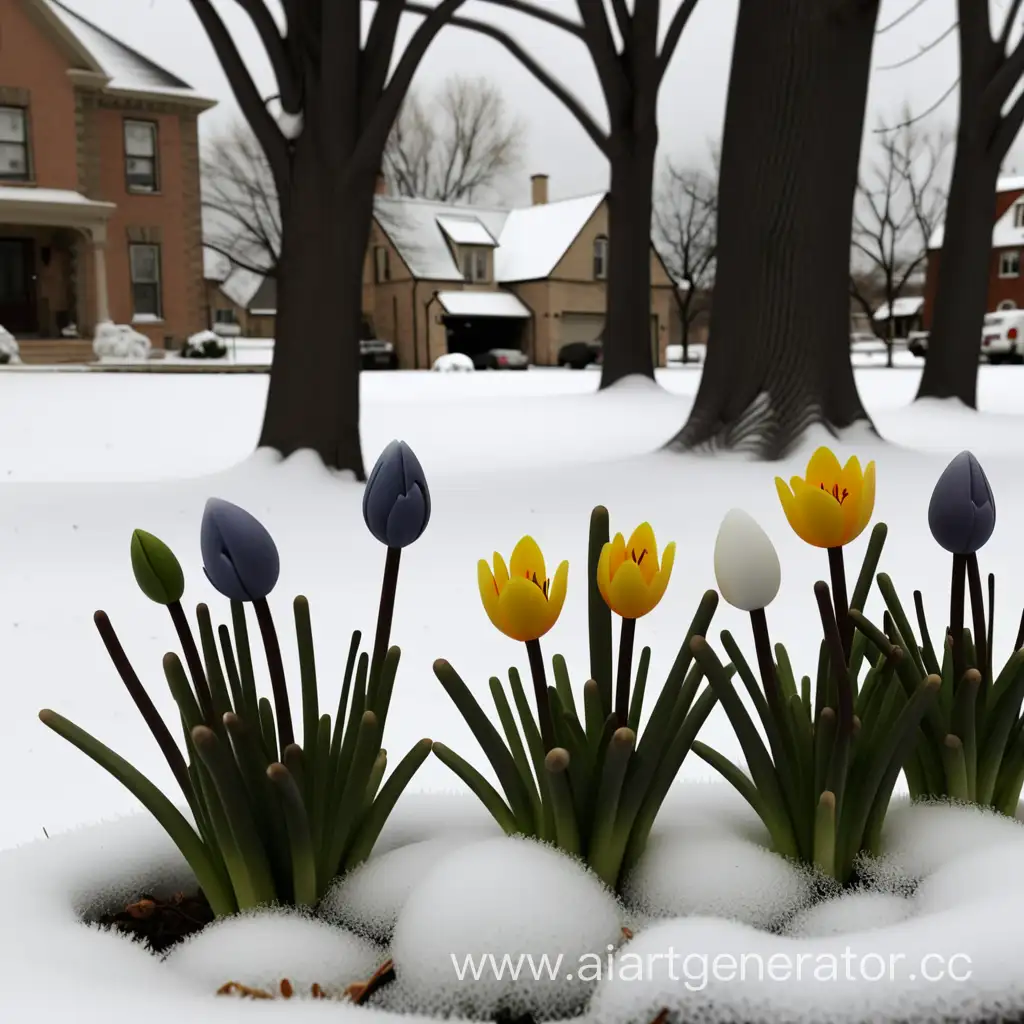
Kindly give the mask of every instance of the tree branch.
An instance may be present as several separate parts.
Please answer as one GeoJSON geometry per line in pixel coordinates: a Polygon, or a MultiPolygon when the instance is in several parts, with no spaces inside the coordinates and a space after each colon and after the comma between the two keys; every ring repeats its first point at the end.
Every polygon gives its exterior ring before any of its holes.
{"type": "MultiPolygon", "coordinates": [[[[609,148],[609,138],[582,104],[564,85],[551,75],[512,38],[498,27],[461,16],[455,16],[448,19],[451,26],[470,30],[493,39],[498,42],[513,56],[557,99],[568,109],[601,152],[608,156],[609,148]]],[[[406,2],[406,9],[412,13],[428,13],[431,9],[428,5],[416,2],[406,2]]]]}
{"type": "Polygon", "coordinates": [[[583,37],[589,51],[603,91],[609,110],[620,109],[628,92],[629,84],[618,53],[603,4],[592,0],[576,0],[583,27],[583,37]]]}
{"type": "Polygon", "coordinates": [[[190,0],[222,66],[236,101],[263,149],[274,176],[280,194],[287,188],[290,172],[290,167],[287,141],[265,104],[225,24],[209,0],[190,0]]]}
{"type": "Polygon", "coordinates": [[[880,35],[891,30],[908,18],[929,0],[917,0],[910,8],[876,31],[876,35],[880,35]]]}
{"type": "MultiPolygon", "coordinates": [[[[235,268],[247,271],[262,277],[276,277],[277,272],[276,267],[270,268],[262,268],[252,265],[241,259],[234,253],[220,246],[216,243],[204,239],[203,246],[208,249],[226,258],[235,268]]],[[[219,284],[225,284],[227,279],[219,284]]]]}
{"type": "Polygon", "coordinates": [[[999,36],[998,41],[1001,51],[1005,52],[1013,24],[1020,10],[1022,0],[1012,0],[999,36]]]}
{"type": "Polygon", "coordinates": [[[959,28],[959,21],[956,21],[929,43],[922,47],[914,54],[895,63],[877,66],[875,71],[887,71],[902,68],[916,61],[934,49],[959,28]]]}
{"type": "MultiPolygon", "coordinates": [[[[584,38],[584,31],[581,25],[563,16],[542,8],[539,8],[525,0],[479,0],[483,3],[488,3],[522,13],[560,29],[582,39],[584,38]]],[[[407,10],[412,8],[407,4],[407,10]]]]}
{"type": "Polygon", "coordinates": [[[364,124],[371,118],[374,105],[378,102],[385,88],[394,50],[400,20],[405,7],[403,0],[379,0],[363,50],[363,66],[360,83],[361,103],[361,119],[364,124]]]}
{"type": "Polygon", "coordinates": [[[660,82],[666,73],[687,23],[697,4],[698,0],[683,0],[669,26],[658,60],[658,81],[660,82]]]}
{"type": "Polygon", "coordinates": [[[632,19],[625,0],[611,0],[613,11],[617,26],[625,44],[631,33],[632,23],[632,19]]]}
{"type": "Polygon", "coordinates": [[[301,86],[286,46],[285,40],[279,31],[273,15],[262,0],[235,0],[248,16],[257,31],[274,71],[282,108],[289,114],[298,114],[302,108],[301,86]]]}

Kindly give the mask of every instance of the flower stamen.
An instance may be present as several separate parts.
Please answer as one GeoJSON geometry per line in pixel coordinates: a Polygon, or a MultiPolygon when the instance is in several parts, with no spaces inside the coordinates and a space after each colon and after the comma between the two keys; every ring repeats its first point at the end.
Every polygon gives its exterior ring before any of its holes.
{"type": "Polygon", "coordinates": [[[528,570],[525,575],[525,577],[540,589],[547,600],[548,596],[548,591],[550,584],[550,579],[546,579],[542,582],[539,581],[535,572],[531,574],[528,570]]]}
{"type": "Polygon", "coordinates": [[[638,565],[642,564],[643,559],[647,553],[647,549],[643,549],[638,559],[634,549],[631,552],[631,556],[633,561],[638,565]]]}
{"type": "MultiPolygon", "coordinates": [[[[838,483],[831,488],[830,493],[841,506],[848,496],[849,498],[849,491],[845,487],[840,494],[840,492],[838,483]]],[[[820,489],[826,490],[824,483],[820,483],[820,489]]]]}

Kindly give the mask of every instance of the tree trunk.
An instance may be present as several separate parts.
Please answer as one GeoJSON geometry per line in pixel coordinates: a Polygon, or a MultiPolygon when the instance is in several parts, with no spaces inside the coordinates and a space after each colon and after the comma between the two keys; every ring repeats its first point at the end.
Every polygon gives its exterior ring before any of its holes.
{"type": "Polygon", "coordinates": [[[626,127],[615,136],[614,149],[610,159],[609,224],[609,258],[601,388],[605,388],[626,376],[638,374],[654,379],[651,325],[651,229],[653,209],[652,193],[658,136],[656,127],[648,126],[639,134],[626,127]]]}
{"type": "Polygon", "coordinates": [[[274,448],[286,456],[299,449],[314,449],[328,468],[352,471],[358,480],[365,480],[359,430],[360,337],[363,265],[372,221],[376,170],[360,172],[346,191],[339,186],[343,175],[324,158],[324,147],[313,126],[317,122],[309,117],[293,153],[291,187],[282,198],[281,256],[277,277],[278,300],[275,349],[260,446],[274,448]]]}
{"type": "Polygon", "coordinates": [[[717,275],[705,367],[690,418],[671,446],[687,449],[702,446],[748,450],[767,460],[784,457],[812,425],[820,424],[833,431],[868,420],[856,390],[850,358],[849,315],[849,254],[852,219],[878,0],[740,0],[720,165],[717,275]]]}
{"type": "Polygon", "coordinates": [[[976,408],[977,379],[982,323],[987,310],[989,273],[992,257],[992,233],[995,215],[999,161],[985,154],[966,131],[960,131],[947,209],[933,316],[925,366],[916,398],[958,398],[970,408],[976,408]]]}

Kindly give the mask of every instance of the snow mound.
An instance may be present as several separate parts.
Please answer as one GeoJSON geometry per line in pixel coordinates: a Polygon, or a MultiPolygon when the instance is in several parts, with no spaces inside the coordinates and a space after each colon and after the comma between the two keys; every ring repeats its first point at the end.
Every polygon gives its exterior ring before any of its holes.
{"type": "Polygon", "coordinates": [[[295,910],[274,909],[239,915],[219,920],[172,949],[165,961],[168,967],[184,977],[198,989],[213,994],[228,981],[276,992],[281,980],[288,978],[298,995],[308,995],[315,982],[329,994],[338,994],[348,985],[368,978],[383,959],[382,950],[355,936],[295,910]]]}
{"type": "Polygon", "coordinates": [[[18,344],[16,340],[11,333],[0,325],[0,364],[20,362],[20,352],[18,344]]]}
{"type": "Polygon", "coordinates": [[[855,933],[888,927],[903,921],[915,914],[915,904],[909,899],[892,893],[867,890],[855,890],[843,894],[837,898],[821,902],[800,912],[786,927],[787,934],[802,938],[812,938],[855,933]]]}
{"type": "Polygon", "coordinates": [[[93,347],[94,353],[100,359],[134,360],[148,358],[152,347],[149,338],[126,325],[116,325],[108,321],[97,324],[93,347]]]}
{"type": "Polygon", "coordinates": [[[547,1018],[574,1011],[583,1003],[597,978],[583,969],[586,964],[601,963],[621,939],[621,909],[611,892],[580,864],[549,846],[520,838],[498,838],[470,844],[442,859],[414,888],[398,916],[391,949],[401,1001],[419,1012],[463,1013],[488,1017],[498,1010],[547,1018]]]}
{"type": "Polygon", "coordinates": [[[429,839],[402,846],[370,859],[333,885],[319,906],[317,914],[324,919],[377,939],[386,939],[393,932],[397,918],[410,893],[424,875],[444,858],[471,840],[467,838],[429,839]]]}
{"type": "Polygon", "coordinates": [[[763,847],[740,837],[726,835],[691,838],[684,832],[653,835],[644,854],[627,881],[624,897],[628,905],[651,917],[680,917],[690,915],[704,915],[737,921],[762,929],[777,928],[787,919],[810,902],[813,896],[813,881],[810,873],[763,847]]]}
{"type": "Polygon", "coordinates": [[[447,353],[438,357],[433,364],[432,369],[439,372],[467,372],[474,371],[475,367],[471,357],[463,353],[447,353]]]}
{"type": "Polygon", "coordinates": [[[1020,872],[1024,859],[1024,844],[1019,840],[994,845],[979,845],[975,851],[945,865],[919,884],[915,896],[918,912],[922,914],[939,913],[961,905],[967,901],[1008,900],[1007,908],[1024,902],[1024,873],[1020,872]]]}

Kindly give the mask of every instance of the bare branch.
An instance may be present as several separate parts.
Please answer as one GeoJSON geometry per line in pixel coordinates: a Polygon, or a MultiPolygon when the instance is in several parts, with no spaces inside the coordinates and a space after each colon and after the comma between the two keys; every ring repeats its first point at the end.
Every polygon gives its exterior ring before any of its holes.
{"type": "Polygon", "coordinates": [[[628,39],[631,33],[632,23],[632,18],[626,4],[626,0],[611,0],[613,12],[620,35],[624,41],[628,39]]]}
{"type": "Polygon", "coordinates": [[[956,21],[938,36],[923,47],[919,48],[918,52],[909,57],[895,63],[877,66],[875,71],[886,71],[898,69],[913,63],[934,49],[958,29],[960,21],[956,21]]]}
{"type": "Polygon", "coordinates": [[[192,5],[211,43],[227,77],[234,96],[241,110],[265,152],[279,190],[284,189],[290,175],[287,141],[269,112],[226,26],[209,0],[191,0],[192,5]]]}
{"type": "Polygon", "coordinates": [[[241,269],[259,276],[275,278],[277,274],[277,268],[263,268],[248,264],[226,249],[222,248],[215,242],[203,240],[204,247],[228,259],[235,268],[241,269]]]}
{"type": "Polygon", "coordinates": [[[949,88],[930,106],[918,115],[914,115],[911,119],[889,127],[884,126],[874,129],[874,134],[884,134],[917,124],[939,109],[954,92],[960,84],[959,75],[949,88]]]}
{"type": "Polygon", "coordinates": [[[584,31],[580,24],[551,11],[537,6],[524,0],[479,0],[483,3],[487,3],[522,13],[569,33],[581,39],[584,37],[584,31]]]}
{"type": "Polygon", "coordinates": [[[670,64],[687,23],[697,4],[698,0],[683,0],[672,20],[667,31],[658,60],[658,82],[662,80],[670,64]]]}
{"type": "Polygon", "coordinates": [[[1005,52],[1009,39],[1013,24],[1017,17],[1020,11],[1022,0],[1011,0],[1010,6],[1003,24],[998,40],[998,44],[1002,52],[1005,52]]]}
{"type": "Polygon", "coordinates": [[[576,0],[583,27],[584,39],[588,48],[606,100],[610,110],[621,107],[629,89],[629,84],[611,30],[604,5],[590,0],[576,0]]]}
{"type": "Polygon", "coordinates": [[[925,4],[929,0],[916,0],[909,9],[881,28],[877,29],[876,35],[880,35],[891,30],[907,19],[925,4]]]}
{"type": "MultiPolygon", "coordinates": [[[[491,38],[498,42],[513,56],[568,109],[601,152],[607,155],[609,150],[609,138],[582,104],[564,85],[550,74],[511,37],[498,27],[461,16],[453,16],[449,22],[450,26],[466,29],[491,38]]],[[[427,5],[411,1],[406,3],[406,9],[413,13],[425,13],[431,9],[427,5]]]]}
{"type": "Polygon", "coordinates": [[[258,34],[272,66],[277,84],[281,106],[288,114],[297,114],[301,111],[302,99],[300,82],[288,52],[285,42],[270,11],[262,0],[235,0],[251,20],[258,34]]]}

